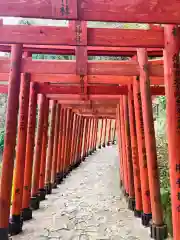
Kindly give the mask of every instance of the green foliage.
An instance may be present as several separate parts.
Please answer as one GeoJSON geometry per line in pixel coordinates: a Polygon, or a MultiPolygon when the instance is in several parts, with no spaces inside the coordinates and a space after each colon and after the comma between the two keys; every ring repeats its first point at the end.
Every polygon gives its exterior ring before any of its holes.
{"type": "Polygon", "coordinates": [[[5,132],[3,129],[0,133],[0,153],[1,155],[4,149],[4,138],[5,132]]]}
{"type": "Polygon", "coordinates": [[[154,112],[154,116],[156,120],[155,123],[156,140],[157,148],[158,163],[160,179],[161,191],[161,200],[163,209],[164,217],[164,221],[167,225],[168,229],[168,231],[172,236],[172,220],[171,199],[170,185],[169,172],[168,151],[168,145],[166,133],[166,97],[164,96],[160,96],[153,100],[154,104],[153,104],[157,109],[158,110],[154,112]]]}

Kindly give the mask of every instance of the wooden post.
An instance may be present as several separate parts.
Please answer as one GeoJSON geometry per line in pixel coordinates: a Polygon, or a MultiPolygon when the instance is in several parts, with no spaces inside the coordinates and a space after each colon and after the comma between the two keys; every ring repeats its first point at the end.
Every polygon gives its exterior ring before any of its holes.
{"type": "Polygon", "coordinates": [[[109,146],[111,142],[111,127],[112,121],[113,120],[109,119],[109,126],[108,139],[107,145],[109,146]]]}
{"type": "Polygon", "coordinates": [[[34,149],[35,135],[36,115],[37,103],[37,99],[36,84],[32,82],[31,84],[30,82],[30,97],[29,102],[28,121],[27,131],[26,150],[25,162],[24,179],[23,197],[22,206],[22,212],[23,220],[30,220],[32,217],[32,210],[30,207],[31,189],[33,161],[34,149]]]}
{"type": "Polygon", "coordinates": [[[3,154],[2,167],[0,187],[0,239],[7,240],[8,238],[9,221],[10,205],[11,200],[12,182],[13,176],[14,158],[14,154],[16,141],[17,123],[18,109],[19,101],[20,79],[21,66],[22,52],[22,44],[17,44],[12,46],[11,57],[11,63],[9,80],[8,89],[8,98],[7,109],[6,120],[5,133],[4,150],[3,154]]]}
{"type": "Polygon", "coordinates": [[[128,180],[129,190],[128,205],[129,209],[133,211],[134,211],[135,207],[135,198],[134,185],[133,170],[132,155],[131,144],[130,127],[129,119],[128,106],[128,100],[127,96],[123,96],[123,101],[124,113],[125,131],[125,137],[124,141],[126,142],[126,146],[127,160],[128,180]]]}
{"type": "Polygon", "coordinates": [[[169,161],[170,180],[171,190],[172,214],[173,236],[173,240],[179,240],[180,234],[180,184],[179,186],[180,178],[180,149],[179,145],[180,139],[180,97],[179,93],[180,85],[180,75],[179,71],[180,65],[179,53],[180,49],[180,45],[179,38],[180,40],[179,26],[173,25],[167,25],[164,29],[165,39],[164,62],[165,91],[167,100],[167,106],[166,104],[167,112],[167,133],[168,139],[169,161]]]}
{"type": "Polygon", "coordinates": [[[116,114],[117,130],[118,146],[119,150],[120,166],[120,187],[124,189],[125,189],[125,177],[124,170],[125,172],[124,167],[125,167],[123,163],[123,142],[122,142],[123,140],[121,128],[121,124],[120,109],[119,105],[118,105],[116,110],[116,114]]]}
{"type": "Polygon", "coordinates": [[[22,230],[23,219],[21,214],[23,190],[24,171],[25,163],[25,152],[24,150],[26,146],[27,123],[28,117],[29,92],[30,86],[30,76],[27,74],[23,74],[21,79],[20,96],[20,105],[19,110],[18,129],[17,140],[16,161],[16,166],[14,172],[14,182],[13,195],[12,208],[11,213],[10,226],[9,230],[11,235],[15,235],[21,232],[22,230]]]}
{"type": "Polygon", "coordinates": [[[51,194],[52,192],[51,174],[52,166],[53,147],[54,145],[54,136],[55,120],[56,108],[57,102],[56,100],[52,100],[51,112],[50,129],[48,144],[47,157],[46,171],[45,176],[45,184],[46,194],[51,194]]]}
{"type": "Polygon", "coordinates": [[[140,70],[140,85],[142,104],[143,119],[144,125],[145,141],[147,158],[148,174],[149,180],[150,196],[152,212],[151,236],[151,238],[158,239],[163,239],[167,238],[167,227],[163,221],[163,212],[161,203],[160,186],[160,182],[157,159],[156,143],[154,127],[154,123],[152,107],[152,101],[151,96],[149,71],[147,51],[143,49],[138,49],[137,53],[140,70]]]}
{"type": "Polygon", "coordinates": [[[141,95],[140,90],[140,86],[139,77],[135,77],[134,81],[133,90],[134,101],[135,111],[136,128],[137,134],[138,151],[139,155],[140,176],[141,180],[141,188],[142,198],[143,212],[135,211],[135,216],[140,217],[141,215],[142,220],[142,224],[145,226],[149,226],[149,221],[150,221],[152,217],[151,210],[150,193],[149,186],[148,172],[147,165],[146,151],[144,133],[144,127],[142,109],[141,95]]]}
{"type": "Polygon", "coordinates": [[[66,146],[66,142],[67,138],[66,140],[67,128],[67,119],[68,115],[67,108],[65,108],[64,111],[64,117],[63,122],[64,120],[63,127],[63,134],[62,132],[63,139],[63,143],[61,152],[62,166],[63,177],[65,178],[66,177],[65,166],[65,156],[66,146]]]}
{"type": "Polygon", "coordinates": [[[86,150],[86,157],[90,156],[89,155],[89,146],[90,138],[91,124],[91,119],[89,116],[88,129],[87,141],[86,150]]]}
{"type": "Polygon", "coordinates": [[[96,151],[97,147],[97,143],[98,129],[98,118],[95,118],[95,133],[94,144],[93,148],[94,146],[94,151],[96,151]]]}
{"type": "Polygon", "coordinates": [[[71,151],[72,145],[73,141],[72,143],[73,130],[74,114],[70,108],[69,110],[69,125],[68,130],[69,128],[68,135],[68,144],[66,157],[67,161],[67,168],[68,174],[71,170],[72,172],[71,161],[71,151]]]}
{"type": "Polygon", "coordinates": [[[128,102],[129,118],[130,128],[131,142],[132,156],[134,179],[135,198],[135,212],[141,213],[142,211],[142,203],[141,184],[140,174],[139,163],[139,159],[137,141],[136,127],[135,118],[134,100],[133,97],[133,88],[131,84],[128,88],[128,102]]]}
{"type": "Polygon", "coordinates": [[[87,123],[87,119],[88,118],[84,117],[84,122],[83,133],[82,148],[82,154],[81,158],[83,162],[85,159],[85,143],[86,139],[85,141],[86,137],[86,133],[87,135],[86,129],[87,123]]]}
{"type": "Polygon", "coordinates": [[[73,120],[72,135],[72,143],[70,153],[70,166],[72,170],[73,168],[73,161],[74,159],[73,158],[74,146],[76,139],[75,141],[75,137],[76,131],[75,133],[76,122],[76,118],[77,116],[74,112],[73,115],[73,120]]]}
{"type": "Polygon", "coordinates": [[[95,124],[95,120],[96,119],[92,118],[92,122],[91,133],[90,148],[90,154],[94,153],[93,152],[93,144],[94,138],[95,124]]]}
{"type": "Polygon", "coordinates": [[[43,131],[42,142],[41,161],[40,168],[39,188],[39,195],[40,201],[46,200],[45,199],[46,194],[45,183],[45,177],[46,159],[47,148],[48,134],[48,127],[49,109],[49,100],[46,97],[45,101],[44,112],[43,131]]]}
{"type": "Polygon", "coordinates": [[[40,169],[40,165],[42,146],[42,137],[43,129],[44,115],[45,99],[45,95],[40,95],[39,111],[38,118],[37,131],[37,135],[35,149],[34,157],[33,176],[32,180],[31,203],[31,207],[34,209],[38,209],[39,207],[40,198],[39,197],[39,185],[40,169]]]}
{"type": "Polygon", "coordinates": [[[73,170],[74,166],[74,155],[75,149],[76,137],[77,133],[76,129],[77,123],[77,114],[74,114],[73,127],[73,137],[71,151],[71,167],[73,170]]]}
{"type": "Polygon", "coordinates": [[[62,136],[63,126],[64,110],[62,107],[60,110],[60,123],[58,132],[59,132],[58,144],[58,148],[57,163],[57,173],[56,180],[57,184],[60,184],[63,178],[62,169],[62,161],[61,157],[62,143],[62,136]]]}
{"type": "Polygon", "coordinates": [[[78,154],[77,158],[79,162],[79,164],[80,164],[82,160],[81,157],[82,146],[83,136],[84,121],[84,117],[82,116],[81,115],[80,128],[79,139],[78,154]]]}
{"type": "Polygon", "coordinates": [[[114,126],[113,135],[112,144],[115,144],[116,138],[116,119],[114,122],[114,126]]]}
{"type": "Polygon", "coordinates": [[[84,132],[84,145],[83,150],[84,148],[83,153],[83,159],[84,161],[87,155],[87,149],[88,135],[88,130],[89,122],[89,118],[86,117],[85,134],[84,132]]]}
{"type": "Polygon", "coordinates": [[[101,149],[102,139],[103,127],[104,119],[102,117],[102,124],[100,126],[100,131],[99,144],[99,149],[101,149]]]}
{"type": "Polygon", "coordinates": [[[104,131],[104,135],[103,144],[102,146],[105,147],[106,145],[106,141],[107,127],[107,119],[105,119],[104,131]]]}
{"type": "Polygon", "coordinates": [[[57,172],[56,173],[57,167],[57,161],[58,145],[59,128],[60,118],[60,106],[58,103],[56,107],[55,119],[54,136],[53,154],[52,165],[51,178],[52,188],[57,188],[56,176],[57,172]]]}
{"type": "Polygon", "coordinates": [[[124,196],[127,197],[129,196],[129,173],[127,165],[127,153],[125,132],[125,125],[124,112],[123,99],[121,95],[119,107],[120,125],[121,136],[122,150],[122,155],[123,169],[124,181],[124,196]]]}
{"type": "Polygon", "coordinates": [[[66,163],[66,159],[67,145],[67,141],[68,129],[69,113],[69,109],[65,109],[65,122],[64,137],[64,149],[62,149],[63,151],[62,160],[63,158],[63,176],[66,177],[68,173],[66,163]]]}

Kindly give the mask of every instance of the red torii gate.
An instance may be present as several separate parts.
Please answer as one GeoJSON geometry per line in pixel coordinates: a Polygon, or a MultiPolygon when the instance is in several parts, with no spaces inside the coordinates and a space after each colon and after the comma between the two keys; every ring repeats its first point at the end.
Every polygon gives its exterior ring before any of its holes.
{"type": "MultiPolygon", "coordinates": [[[[143,225],[147,226],[152,217],[151,236],[155,239],[165,239],[167,235],[167,230],[164,224],[160,198],[160,193],[152,109],[151,95],[167,95],[167,111],[171,185],[173,228],[174,239],[178,240],[180,235],[179,225],[180,221],[179,200],[180,155],[178,143],[180,139],[179,126],[179,55],[179,28],[175,25],[168,25],[162,28],[146,30],[98,29],[86,28],[86,20],[161,23],[179,23],[179,3],[175,1],[166,1],[166,5],[160,0],[155,4],[149,0],[142,3],[123,2],[114,0],[109,3],[92,0],[69,1],[61,3],[39,1],[38,3],[27,0],[23,3],[16,1],[12,5],[11,1],[0,1],[0,15],[7,16],[36,17],[77,20],[67,28],[30,26],[0,26],[1,34],[0,43],[5,44],[17,43],[11,49],[11,59],[0,59],[0,81],[8,80],[8,90],[6,85],[0,85],[0,91],[8,94],[8,99],[5,142],[0,190],[0,237],[4,240],[8,240],[8,232],[16,234],[22,231],[22,222],[32,216],[31,208],[35,209],[39,208],[39,201],[44,199],[45,193],[50,194],[52,190],[72,168],[78,166],[83,158],[96,149],[97,141],[98,118],[105,118],[105,124],[103,145],[105,146],[105,139],[107,131],[107,119],[116,118],[118,140],[121,155],[120,162],[121,183],[128,200],[130,209],[134,210],[136,216],[141,216],[143,225]],[[77,48],[73,49],[54,49],[53,53],[61,51],[76,54],[76,61],[32,61],[30,57],[34,50],[30,51],[30,55],[22,58],[23,50],[23,44],[58,45],[69,45],[77,48]],[[88,61],[87,55],[96,51],[100,54],[115,51],[109,47],[142,47],[137,50],[137,60],[121,61],[88,61]],[[13,198],[10,225],[9,218],[13,170],[13,162],[16,137],[18,106],[19,102],[18,138],[16,154],[16,163],[13,198]],[[144,48],[157,48],[153,51],[153,56],[161,56],[162,52],[159,48],[163,48],[164,61],[148,61],[147,52],[144,48]],[[34,152],[33,148],[34,142],[37,94],[40,94],[37,134],[37,140],[34,152]],[[52,99],[51,114],[50,136],[47,140],[47,123],[50,98],[52,99]],[[103,107],[109,104],[107,99],[118,100],[118,104],[116,110],[111,104],[106,112],[103,107]],[[48,140],[47,164],[45,168],[46,148],[48,140]],[[75,140],[74,132],[80,140],[78,145],[75,140]],[[77,106],[73,106],[73,100],[80,101],[77,106]],[[99,106],[95,107],[96,100],[101,101],[99,106]],[[32,168],[33,154],[34,153],[34,167],[32,168]],[[70,101],[67,108],[65,100],[70,101]],[[31,186],[32,170],[34,172],[31,186]],[[105,50],[99,49],[101,47],[107,47],[105,50]],[[93,46],[97,49],[87,49],[93,46]],[[23,220],[20,215],[23,210],[23,220]],[[90,109],[85,105],[89,103],[90,109]],[[54,82],[59,83],[54,86],[54,82]]],[[[131,49],[127,50],[127,56],[133,57],[134,53],[131,49]]],[[[9,51],[9,46],[1,45],[2,50],[9,51]]],[[[118,49],[118,55],[123,51],[118,49]]],[[[32,48],[27,46],[26,51],[32,48]]],[[[41,51],[39,46],[37,52],[41,51]]]]}

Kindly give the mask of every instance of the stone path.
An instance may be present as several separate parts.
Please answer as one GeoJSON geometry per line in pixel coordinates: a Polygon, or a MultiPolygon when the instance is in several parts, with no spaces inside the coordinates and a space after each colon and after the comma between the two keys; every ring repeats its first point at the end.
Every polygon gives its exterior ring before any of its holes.
{"type": "Polygon", "coordinates": [[[133,213],[127,209],[127,205],[124,199],[121,199],[121,195],[119,186],[118,161],[116,146],[111,146],[97,152],[87,159],[87,161],[82,163],[80,167],[72,172],[58,188],[59,189],[54,190],[52,195],[48,196],[48,200],[41,202],[41,208],[33,213],[34,219],[28,222],[25,222],[23,228],[23,233],[12,238],[14,240],[44,240],[49,239],[53,240],[57,239],[62,240],[121,240],[125,239],[130,240],[146,240],[150,239],[149,234],[149,229],[142,227],[139,219],[134,218],[133,213]]]}

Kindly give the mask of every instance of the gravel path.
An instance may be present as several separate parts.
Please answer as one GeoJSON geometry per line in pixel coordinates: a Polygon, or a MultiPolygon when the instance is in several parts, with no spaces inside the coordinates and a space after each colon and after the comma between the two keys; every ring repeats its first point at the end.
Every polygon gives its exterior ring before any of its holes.
{"type": "Polygon", "coordinates": [[[52,195],[48,196],[48,200],[41,202],[41,208],[33,213],[34,219],[28,222],[25,222],[23,228],[23,233],[12,238],[14,240],[44,240],[49,239],[53,240],[57,239],[66,240],[120,240],[124,239],[131,240],[146,240],[150,239],[149,234],[149,229],[142,227],[139,219],[136,219],[131,211],[127,210],[127,205],[124,199],[121,199],[121,195],[119,186],[118,161],[116,146],[111,146],[97,152],[87,159],[87,161],[82,163],[80,167],[72,172],[58,188],[54,190],[52,195]]]}

